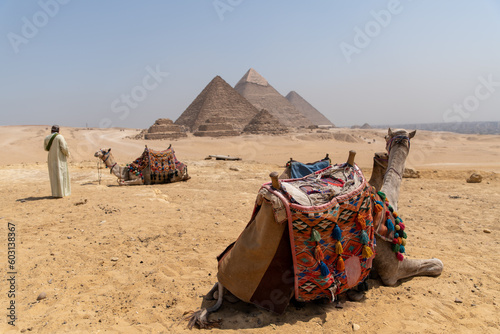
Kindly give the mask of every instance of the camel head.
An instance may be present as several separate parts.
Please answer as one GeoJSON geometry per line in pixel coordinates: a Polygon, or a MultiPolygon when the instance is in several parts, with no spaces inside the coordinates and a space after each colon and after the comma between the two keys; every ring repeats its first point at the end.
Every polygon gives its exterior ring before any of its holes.
{"type": "Polygon", "coordinates": [[[409,132],[407,130],[401,129],[397,129],[393,131],[390,127],[387,132],[389,133],[385,136],[386,142],[386,148],[388,153],[394,145],[406,145],[409,151],[410,143],[410,139],[414,137],[416,133],[416,130],[409,132]]]}
{"type": "Polygon", "coordinates": [[[111,149],[110,147],[108,150],[106,150],[100,149],[99,151],[95,152],[94,156],[100,158],[104,160],[109,153],[110,153],[111,149]]]}

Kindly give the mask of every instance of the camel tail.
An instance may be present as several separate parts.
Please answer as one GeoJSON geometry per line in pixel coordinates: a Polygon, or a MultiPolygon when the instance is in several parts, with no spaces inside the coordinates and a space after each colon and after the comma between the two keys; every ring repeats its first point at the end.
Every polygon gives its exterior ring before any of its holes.
{"type": "Polygon", "coordinates": [[[187,328],[191,329],[196,326],[201,329],[219,328],[222,321],[221,319],[209,321],[208,318],[209,314],[216,312],[221,306],[223,301],[224,293],[224,288],[221,283],[216,283],[209,293],[209,296],[218,287],[218,299],[215,305],[209,308],[203,308],[196,311],[189,311],[184,313],[183,318],[188,321],[187,328]]]}

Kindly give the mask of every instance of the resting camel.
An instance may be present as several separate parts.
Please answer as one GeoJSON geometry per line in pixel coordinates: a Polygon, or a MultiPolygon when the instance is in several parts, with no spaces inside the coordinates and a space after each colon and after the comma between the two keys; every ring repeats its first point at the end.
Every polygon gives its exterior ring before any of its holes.
{"type": "Polygon", "coordinates": [[[187,180],[190,178],[187,171],[187,166],[176,159],[174,150],[170,147],[164,151],[155,151],[151,150],[146,147],[142,155],[133,162],[125,167],[118,165],[111,152],[111,148],[105,150],[101,149],[94,154],[94,156],[100,158],[110,170],[110,173],[116,176],[119,185],[140,185],[144,184],[148,185],[154,183],[167,183],[187,180]]]}
{"type": "MultiPolygon", "coordinates": [[[[386,202],[381,210],[375,205],[371,206],[369,210],[373,210],[373,221],[382,214],[388,225],[389,217],[399,222],[396,230],[404,231],[404,226],[396,213],[402,177],[410,147],[410,139],[414,137],[416,130],[410,133],[405,130],[392,131],[390,128],[386,137],[386,147],[388,154],[388,162],[386,171],[382,173],[383,170],[378,170],[372,178],[372,182],[380,184],[381,196],[386,202]]],[[[399,280],[416,276],[436,276],[440,275],[443,269],[443,263],[438,259],[431,259],[421,260],[411,259],[402,256],[395,256],[395,252],[399,255],[394,248],[395,244],[388,241],[377,234],[376,237],[375,255],[367,254],[365,258],[373,261],[373,267],[377,272],[383,284],[390,286],[395,285],[399,280]]],[[[209,314],[218,310],[223,302],[224,293],[230,292],[239,298],[248,302],[233,290],[238,290],[237,282],[230,282],[231,286],[226,289],[221,282],[221,278],[224,278],[227,286],[228,276],[224,273],[221,274],[221,269],[226,269],[220,266],[229,262],[222,263],[229,252],[237,249],[241,257],[241,251],[242,247],[237,248],[238,242],[242,242],[246,238],[245,231],[249,230],[253,234],[258,235],[262,238],[269,236],[274,230],[278,229],[274,224],[274,219],[266,218],[272,222],[268,233],[259,229],[266,225],[255,226],[259,222],[255,222],[259,217],[257,213],[235,243],[231,245],[219,257],[219,266],[218,281],[207,295],[207,298],[215,297],[218,301],[211,307],[194,312],[188,316],[189,321],[188,325],[189,329],[196,325],[203,329],[215,325],[207,319],[209,314]],[[254,223],[253,230],[251,223],[254,223]]],[[[260,263],[251,263],[253,255],[247,255],[247,262],[239,264],[236,262],[235,266],[241,265],[242,269],[258,267],[260,263]]],[[[271,173],[272,187],[276,191],[283,187],[284,181],[280,183],[276,173],[271,173]]],[[[281,290],[275,289],[270,294],[270,299],[285,299],[288,295],[282,293],[281,290]]],[[[354,155],[350,155],[348,162],[339,168],[351,167],[354,169],[358,168],[354,164],[354,155]]],[[[314,274],[320,279],[324,276],[329,275],[328,270],[323,271],[323,263],[321,263],[321,275],[318,268],[314,274]]],[[[256,248],[263,244],[262,240],[256,240],[255,244],[251,244],[248,250],[251,254],[256,248]]],[[[264,302],[269,302],[269,300],[259,302],[254,299],[249,301],[259,306],[272,310],[272,304],[271,308],[265,307],[264,302]]],[[[268,206],[268,208],[262,206],[259,212],[266,210],[271,213],[266,215],[273,217],[273,209],[276,215],[276,210],[268,206]]],[[[283,272],[282,281],[293,281],[294,277],[293,273],[288,277],[283,272]]],[[[311,238],[307,239],[308,243],[324,239],[314,239],[314,233],[311,233],[311,238]]],[[[263,290],[268,289],[265,281],[260,281],[259,286],[264,282],[263,290]]],[[[231,272],[237,276],[238,272],[234,270],[231,272]]],[[[267,189],[271,189],[271,185],[267,185],[267,189]]],[[[297,282],[297,274],[295,274],[295,282],[297,282]]],[[[297,296],[297,288],[295,288],[295,296],[297,296]]],[[[253,294],[251,298],[255,297],[256,293],[252,292],[253,294]]],[[[283,265],[284,271],[288,265],[283,265]]],[[[374,202],[381,203],[380,201],[375,200],[374,202]]],[[[288,234],[286,228],[284,233],[288,234]]],[[[371,186],[367,186],[364,191],[371,186]]],[[[313,257],[310,261],[315,261],[313,257]]],[[[294,259],[294,264],[298,260],[294,259]]],[[[249,271],[248,275],[253,274],[249,271]]],[[[285,308],[288,303],[286,300],[285,308]]]]}

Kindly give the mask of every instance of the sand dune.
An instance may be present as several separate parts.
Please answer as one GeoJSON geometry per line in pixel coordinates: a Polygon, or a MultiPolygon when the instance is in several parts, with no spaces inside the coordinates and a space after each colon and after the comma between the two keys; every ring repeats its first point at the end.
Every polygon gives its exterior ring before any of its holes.
{"type": "MultiPolygon", "coordinates": [[[[128,139],[140,131],[135,129],[106,129],[60,128],[71,150],[70,169],[72,180],[72,196],[61,199],[51,199],[43,140],[51,126],[2,126],[0,130],[0,143],[2,147],[0,186],[4,199],[0,216],[2,227],[0,235],[2,268],[6,268],[7,222],[16,224],[17,272],[16,301],[17,325],[13,328],[4,321],[0,324],[0,332],[47,333],[71,332],[76,333],[187,333],[182,312],[199,308],[204,302],[202,297],[216,281],[216,256],[238,237],[250,218],[257,192],[272,170],[279,171],[290,157],[303,161],[319,160],[328,152],[334,162],[344,162],[351,148],[357,151],[356,161],[369,178],[374,153],[385,149],[384,130],[334,129],[325,134],[315,132],[313,141],[307,132],[276,136],[245,136],[217,139],[190,137],[172,142],[179,160],[187,163],[192,180],[164,185],[120,187],[105,168],[99,185],[96,158],[92,155],[100,148],[110,148],[118,162],[125,164],[138,157],[145,146],[158,150],[168,148],[169,142],[128,139]],[[203,160],[208,154],[227,154],[242,157],[242,161],[232,162],[203,160]],[[36,300],[41,291],[46,293],[47,299],[36,300]]],[[[406,223],[409,237],[407,252],[411,258],[438,257],[444,262],[445,270],[438,278],[417,277],[393,287],[384,287],[375,279],[368,280],[370,288],[362,302],[343,301],[341,309],[331,304],[309,304],[300,309],[290,306],[284,315],[277,316],[240,302],[235,304],[226,303],[213,318],[223,318],[222,329],[212,330],[219,333],[324,333],[352,331],[352,324],[359,324],[361,333],[498,333],[500,329],[499,313],[500,269],[498,262],[500,223],[500,136],[478,136],[419,131],[412,141],[407,166],[419,170],[421,179],[403,179],[399,210],[406,223]],[[485,179],[479,184],[469,184],[464,181],[474,171],[480,172],[485,179]]],[[[8,305],[7,285],[4,280],[0,302],[5,313],[8,305]]]]}

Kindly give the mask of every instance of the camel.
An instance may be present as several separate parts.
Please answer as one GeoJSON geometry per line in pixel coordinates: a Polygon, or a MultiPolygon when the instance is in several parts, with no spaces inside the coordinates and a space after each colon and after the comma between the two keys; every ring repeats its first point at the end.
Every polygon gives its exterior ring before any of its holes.
{"type": "Polygon", "coordinates": [[[115,160],[111,152],[111,148],[105,150],[101,149],[94,154],[94,156],[101,159],[110,170],[110,173],[115,175],[118,179],[117,181],[120,186],[129,185],[140,185],[144,184],[149,185],[155,183],[168,183],[180,181],[184,181],[190,179],[187,170],[187,166],[176,159],[174,150],[170,147],[164,151],[157,151],[151,150],[146,147],[142,155],[132,163],[124,167],[119,165],[115,160]]]}
{"type": "MultiPolygon", "coordinates": [[[[262,259],[257,259],[255,264],[250,262],[255,254],[260,255],[254,250],[259,247],[268,247],[271,242],[280,243],[275,247],[277,255],[281,248],[283,241],[288,238],[273,238],[273,234],[288,233],[287,229],[276,224],[279,214],[274,196],[268,196],[270,204],[262,204],[259,210],[255,210],[251,221],[235,243],[231,244],[218,258],[219,266],[218,281],[207,295],[207,299],[217,298],[217,302],[211,307],[198,310],[187,315],[188,327],[191,328],[196,325],[201,328],[209,328],[218,324],[208,320],[209,314],[217,311],[222,305],[225,293],[231,293],[240,299],[251,302],[259,306],[278,313],[274,305],[268,305],[270,300],[276,304],[280,303],[285,306],[279,309],[283,312],[288,303],[294,288],[293,282],[297,283],[297,275],[286,271],[288,264],[278,265],[278,269],[282,268],[284,272],[281,275],[281,285],[292,284],[291,288],[281,290],[275,286],[270,287],[261,275],[258,289],[264,281],[263,290],[269,290],[268,300],[254,300],[258,290],[253,291],[251,298],[243,297],[245,287],[239,288],[240,282],[232,282],[222,270],[226,270],[232,275],[239,276],[238,270],[250,270],[246,268],[258,268],[262,259]],[[246,248],[237,245],[244,243],[249,234],[256,235],[264,240],[257,240],[247,248],[250,255],[243,255],[244,260],[241,264],[233,260],[232,264],[237,270],[229,270],[223,267],[231,261],[230,256],[241,257],[246,248]],[[226,289],[221,282],[221,277],[226,281],[225,285],[230,284],[230,288],[226,289]],[[267,225],[259,223],[259,219],[267,219],[267,225]],[[262,212],[267,210],[267,215],[262,212]],[[231,252],[237,252],[235,256],[231,252]],[[230,258],[224,262],[227,257],[230,258]]],[[[373,212],[373,222],[381,216],[387,221],[391,219],[398,223],[393,226],[401,229],[400,234],[404,229],[404,225],[396,214],[402,177],[410,147],[410,139],[414,137],[416,131],[410,132],[403,130],[393,131],[389,128],[386,138],[388,157],[387,170],[381,169],[379,165],[370,181],[375,185],[366,185],[365,190],[371,187],[380,189],[379,195],[371,195],[374,202],[381,203],[386,200],[382,210],[378,209],[377,205],[369,206],[373,212]]],[[[392,286],[402,279],[418,276],[439,276],[443,269],[443,263],[438,259],[418,260],[396,255],[402,255],[393,249],[394,244],[376,233],[376,254],[363,254],[368,261],[372,260],[373,266],[384,285],[392,286]]],[[[270,185],[264,185],[263,188],[276,190],[282,189],[284,182],[278,181],[278,174],[275,172],[270,174],[272,181],[270,185]]],[[[340,168],[356,167],[353,162],[355,153],[350,155],[347,163],[340,168]]],[[[316,269],[316,276],[322,277],[328,275],[328,270],[323,271],[323,264],[321,261],[321,275],[316,269]]],[[[275,275],[280,275],[275,268],[267,267],[265,275],[274,270],[275,275]]],[[[234,280],[244,281],[244,276],[234,277],[234,280]]],[[[307,242],[312,242],[314,236],[313,232],[307,242]]],[[[254,274],[250,271],[242,274],[249,276],[254,274]]],[[[334,301],[333,290],[331,295],[330,301],[334,301]]],[[[295,296],[297,297],[297,287],[295,286],[295,296]]],[[[377,158],[384,158],[382,154],[377,158]]],[[[287,244],[285,248],[291,246],[287,244]]],[[[359,283],[365,284],[361,280],[359,283]]],[[[287,262],[287,259],[281,261],[287,262]]]]}

